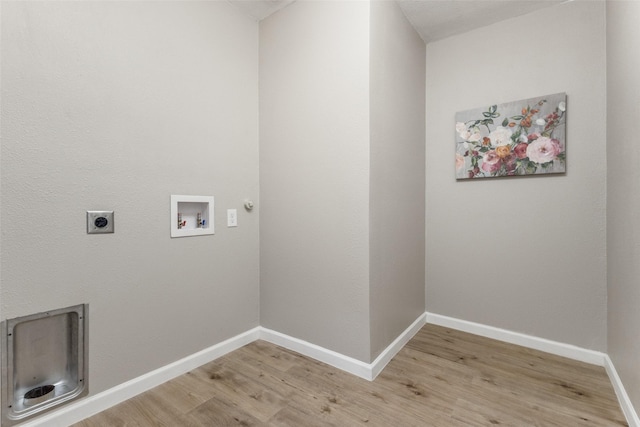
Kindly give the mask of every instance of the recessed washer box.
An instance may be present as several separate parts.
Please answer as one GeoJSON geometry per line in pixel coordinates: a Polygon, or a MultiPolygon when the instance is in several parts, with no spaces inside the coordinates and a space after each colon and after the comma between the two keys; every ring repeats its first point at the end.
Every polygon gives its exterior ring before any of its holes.
{"type": "Polygon", "coordinates": [[[32,417],[57,408],[62,405],[86,395],[88,391],[88,351],[87,326],[88,304],[74,306],[6,320],[2,324],[2,346],[1,350],[2,376],[1,400],[2,404],[2,427],[10,426],[26,421],[32,417]]]}
{"type": "Polygon", "coordinates": [[[214,234],[214,196],[209,196],[171,195],[171,215],[170,219],[171,229],[171,237],[183,237],[214,234]]]}

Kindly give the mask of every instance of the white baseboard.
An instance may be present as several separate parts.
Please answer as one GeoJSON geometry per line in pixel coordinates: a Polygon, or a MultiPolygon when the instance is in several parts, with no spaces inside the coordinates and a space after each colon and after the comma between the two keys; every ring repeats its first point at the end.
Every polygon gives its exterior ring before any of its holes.
{"type": "Polygon", "coordinates": [[[637,414],[625,389],[609,356],[605,354],[605,364],[604,366],[614,389],[622,410],[630,427],[640,427],[640,419],[637,414]]]}
{"type": "Polygon", "coordinates": [[[640,427],[640,421],[610,358],[607,354],[570,345],[489,326],[426,312],[426,323],[438,325],[522,346],[569,358],[591,364],[604,367],[614,388],[617,397],[624,415],[630,427],[640,427]]]}
{"type": "Polygon", "coordinates": [[[427,316],[425,312],[424,314],[420,316],[399,336],[372,362],[372,379],[375,379],[384,368],[392,359],[413,337],[426,323],[427,316]]]}
{"type": "Polygon", "coordinates": [[[70,404],[24,423],[21,427],[66,427],[98,413],[148,390],[198,367],[203,365],[258,339],[260,327],[257,327],[246,332],[160,368],[121,384],[105,391],[70,404]]]}
{"type": "Polygon", "coordinates": [[[260,339],[301,354],[355,375],[359,377],[371,380],[371,365],[361,361],[300,339],[296,338],[265,328],[261,328],[260,333],[260,339]]]}
{"type": "Polygon", "coordinates": [[[83,399],[24,423],[21,427],[63,427],[73,424],[98,413],[224,355],[254,341],[261,339],[294,351],[370,381],[374,379],[414,335],[427,323],[434,324],[538,350],[592,364],[605,367],[630,427],[640,427],[640,421],[626,392],[610,358],[606,354],[566,344],[493,327],[427,312],[419,317],[371,363],[366,363],[319,346],[263,327],[257,327],[192,355],[119,385],[103,392],[83,399]]]}
{"type": "Polygon", "coordinates": [[[426,314],[420,316],[399,336],[371,363],[367,363],[305,341],[265,328],[261,328],[260,339],[264,340],[299,353],[367,380],[372,381],[376,377],[395,355],[419,330],[425,324],[426,318],[426,314]]]}
{"type": "Polygon", "coordinates": [[[82,399],[23,423],[20,427],[66,427],[107,409],[187,372],[212,361],[258,339],[262,339],[292,350],[368,380],[373,380],[393,357],[415,334],[425,323],[426,315],[422,315],[391,344],[384,351],[373,363],[369,364],[310,343],[261,327],[257,327],[206,349],[102,392],[82,399]]]}
{"type": "Polygon", "coordinates": [[[526,347],[569,358],[583,362],[600,366],[604,366],[605,360],[605,354],[600,352],[586,349],[572,345],[545,339],[511,331],[494,327],[449,317],[431,313],[426,313],[427,318],[425,322],[433,324],[447,327],[485,337],[526,347]]]}

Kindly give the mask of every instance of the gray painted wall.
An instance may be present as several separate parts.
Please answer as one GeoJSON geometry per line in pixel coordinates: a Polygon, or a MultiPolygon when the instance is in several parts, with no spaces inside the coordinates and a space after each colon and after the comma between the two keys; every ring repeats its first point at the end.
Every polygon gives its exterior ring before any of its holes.
{"type": "Polygon", "coordinates": [[[369,132],[369,2],[323,2],[297,2],[260,22],[260,191],[262,204],[260,221],[261,275],[261,321],[263,326],[364,361],[369,361],[369,132]]]}
{"type": "Polygon", "coordinates": [[[424,262],[425,232],[424,227],[425,163],[425,45],[403,14],[396,2],[374,0],[371,4],[370,79],[370,312],[371,336],[371,358],[375,359],[395,338],[424,312],[424,262]]]}
{"type": "Polygon", "coordinates": [[[607,208],[608,294],[608,352],[637,411],[640,410],[640,341],[639,337],[640,317],[640,261],[640,195],[639,191],[640,175],[640,146],[631,135],[640,115],[640,29],[637,24],[640,17],[640,3],[633,1],[608,1],[607,6],[607,147],[608,174],[607,179],[607,208]]]}
{"type": "Polygon", "coordinates": [[[427,45],[427,104],[426,299],[427,311],[515,331],[600,351],[606,351],[606,136],[605,2],[570,2],[427,45]],[[549,94],[567,92],[567,175],[466,181],[455,182],[453,165],[455,112],[473,108],[549,94]],[[526,44],[514,41],[513,34],[526,36],[526,44]]]}
{"type": "Polygon", "coordinates": [[[241,209],[245,196],[258,201],[257,95],[258,25],[225,2],[2,2],[2,77],[1,226],[2,232],[0,297],[3,319],[84,303],[90,303],[90,388],[92,395],[191,354],[259,325],[258,226],[257,213],[247,214],[241,209]],[[170,239],[170,194],[211,195],[216,197],[216,235],[170,239]],[[115,235],[86,235],[85,210],[115,210],[115,235]],[[239,228],[226,228],[226,208],[239,208],[239,228]]]}
{"type": "Polygon", "coordinates": [[[424,311],[424,44],[394,2],[297,2],[260,23],[260,86],[261,280],[261,319],[262,325],[369,363],[424,311]]]}

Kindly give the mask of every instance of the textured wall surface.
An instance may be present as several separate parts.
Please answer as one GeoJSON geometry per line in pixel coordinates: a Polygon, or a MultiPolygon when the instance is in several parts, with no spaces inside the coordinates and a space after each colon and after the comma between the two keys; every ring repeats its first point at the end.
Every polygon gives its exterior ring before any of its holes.
{"type": "Polygon", "coordinates": [[[606,350],[606,117],[605,7],[603,2],[572,2],[550,8],[427,45],[427,100],[426,301],[427,311],[537,336],[600,351],[606,350]],[[559,92],[567,92],[567,170],[566,175],[460,181],[454,180],[455,112],[559,92]],[[525,35],[526,43],[514,42],[513,34],[525,35]]]}
{"type": "Polygon", "coordinates": [[[371,3],[370,88],[370,230],[370,296],[371,358],[374,359],[418,317],[424,313],[424,255],[425,135],[425,45],[395,2],[375,1],[371,3]]]}
{"type": "Polygon", "coordinates": [[[84,303],[90,303],[90,390],[94,394],[165,365],[259,325],[258,248],[257,214],[239,213],[239,228],[225,228],[226,208],[241,208],[245,196],[258,202],[257,89],[258,26],[226,2],[2,2],[2,22],[1,281],[0,292],[3,319],[84,303]],[[170,239],[170,194],[211,195],[216,197],[216,235],[170,239]],[[115,235],[86,235],[85,210],[115,210],[115,235]]]}
{"type": "Polygon", "coordinates": [[[263,326],[364,361],[369,360],[369,103],[369,4],[365,2],[297,2],[260,22],[260,191],[262,203],[260,222],[261,274],[261,321],[263,326]]]}
{"type": "Polygon", "coordinates": [[[640,212],[640,147],[631,132],[640,115],[640,29],[637,24],[640,17],[640,3],[633,1],[609,1],[607,5],[607,94],[608,98],[607,107],[607,161],[608,165],[607,188],[607,204],[608,304],[608,352],[637,411],[640,411],[640,342],[639,336],[640,322],[640,212]]]}

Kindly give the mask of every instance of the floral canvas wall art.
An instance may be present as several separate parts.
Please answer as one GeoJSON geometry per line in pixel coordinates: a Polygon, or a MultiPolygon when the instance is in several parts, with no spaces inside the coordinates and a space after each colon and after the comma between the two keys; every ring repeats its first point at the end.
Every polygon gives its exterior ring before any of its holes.
{"type": "Polygon", "coordinates": [[[465,111],[456,113],[456,154],[455,163],[457,179],[485,178],[494,177],[558,173],[564,173],[566,165],[565,130],[566,108],[566,93],[550,95],[465,111]]]}

